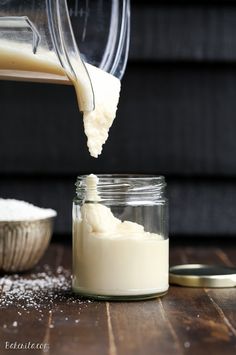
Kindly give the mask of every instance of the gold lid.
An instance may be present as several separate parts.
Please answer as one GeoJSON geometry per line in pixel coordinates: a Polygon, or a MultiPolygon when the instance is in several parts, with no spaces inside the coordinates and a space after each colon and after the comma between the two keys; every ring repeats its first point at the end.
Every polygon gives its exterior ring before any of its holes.
{"type": "Polygon", "coordinates": [[[184,264],[170,267],[169,281],[172,284],[189,287],[202,287],[213,288],[236,287],[236,268],[233,268],[217,265],[191,264],[184,264]]]}

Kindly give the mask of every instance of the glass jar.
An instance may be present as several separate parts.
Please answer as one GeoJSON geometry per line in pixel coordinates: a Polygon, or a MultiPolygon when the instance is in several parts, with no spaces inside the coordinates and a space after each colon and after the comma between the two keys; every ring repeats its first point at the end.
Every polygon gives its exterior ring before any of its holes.
{"type": "Polygon", "coordinates": [[[168,230],[168,204],[165,194],[166,183],[164,177],[160,176],[116,175],[98,175],[99,181],[88,185],[88,180],[88,176],[79,176],[76,183],[76,196],[73,202],[73,270],[72,285],[73,291],[87,297],[106,300],[137,300],[157,297],[165,294],[168,289],[169,255],[168,230]]]}

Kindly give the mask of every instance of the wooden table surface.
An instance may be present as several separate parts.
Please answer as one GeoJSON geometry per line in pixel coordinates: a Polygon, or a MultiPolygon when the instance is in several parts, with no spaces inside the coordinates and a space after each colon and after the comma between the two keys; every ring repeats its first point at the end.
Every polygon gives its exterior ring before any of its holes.
{"type": "MultiPolygon", "coordinates": [[[[71,245],[52,243],[40,264],[31,274],[24,274],[21,278],[32,278],[36,281],[41,272],[55,274],[54,283],[62,283],[64,276],[67,280],[65,288],[51,289],[49,298],[46,288],[44,295],[40,291],[37,296],[32,293],[32,302],[27,296],[25,301],[21,299],[22,290],[18,289],[11,302],[4,287],[4,283],[11,285],[12,276],[3,278],[0,304],[1,308],[0,319],[0,354],[28,354],[45,353],[49,354],[116,355],[189,354],[193,355],[212,354],[236,354],[236,289],[219,289],[170,287],[168,294],[162,298],[147,301],[131,302],[99,302],[82,300],[72,294],[70,290],[71,245]],[[34,344],[38,344],[43,349],[35,350],[28,348],[34,344]],[[17,350],[17,346],[21,346],[25,345],[25,350],[17,350]],[[36,299],[38,306],[33,306],[36,299]],[[10,346],[16,348],[10,350],[10,346]],[[63,277],[59,279],[61,273],[63,277]]],[[[170,264],[203,262],[208,263],[217,263],[232,266],[236,258],[236,244],[222,247],[181,245],[171,247],[170,254],[170,264]]]]}

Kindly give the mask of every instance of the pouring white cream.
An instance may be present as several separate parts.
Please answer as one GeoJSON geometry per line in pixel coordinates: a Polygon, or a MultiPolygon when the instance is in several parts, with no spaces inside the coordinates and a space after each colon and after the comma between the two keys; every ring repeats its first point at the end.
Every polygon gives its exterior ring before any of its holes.
{"type": "MultiPolygon", "coordinates": [[[[79,80],[74,80],[63,68],[58,61],[57,57],[53,51],[45,50],[40,48],[35,55],[32,53],[31,46],[24,43],[11,43],[10,41],[0,40],[0,79],[8,79],[32,81],[66,84],[71,83],[75,89],[79,103],[82,96],[87,102],[92,99],[86,91],[86,86],[83,86],[79,80]]],[[[115,117],[119,99],[120,87],[120,80],[108,73],[92,65],[85,63],[93,87],[95,103],[95,107],[93,111],[89,111],[83,112],[84,130],[87,137],[87,144],[91,156],[96,157],[101,154],[103,145],[106,141],[108,137],[108,133],[115,117]]]]}
{"type": "Polygon", "coordinates": [[[166,292],[168,288],[168,249],[169,251],[168,239],[164,239],[161,235],[156,234],[145,231],[143,225],[128,221],[122,221],[114,216],[110,209],[99,202],[100,199],[96,187],[98,180],[95,175],[91,175],[86,178],[87,190],[89,194],[86,199],[93,202],[84,204],[81,208],[81,215],[74,218],[73,225],[73,290],[82,294],[90,295],[111,296],[123,296],[127,295],[132,296],[137,295],[158,294],[166,292]]]}
{"type": "Polygon", "coordinates": [[[120,80],[108,73],[98,68],[89,64],[85,64],[87,69],[91,80],[94,92],[95,103],[95,107],[94,111],[84,112],[83,120],[85,133],[87,137],[87,143],[90,155],[97,158],[101,154],[103,145],[106,141],[108,137],[108,133],[111,126],[116,115],[116,112],[119,99],[120,89],[120,80]]]}

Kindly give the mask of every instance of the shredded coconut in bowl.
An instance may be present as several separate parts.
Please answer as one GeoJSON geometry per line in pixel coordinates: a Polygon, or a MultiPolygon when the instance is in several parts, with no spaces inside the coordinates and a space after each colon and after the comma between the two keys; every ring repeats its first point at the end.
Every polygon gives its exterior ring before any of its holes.
{"type": "Polygon", "coordinates": [[[56,211],[52,209],[46,209],[34,206],[34,205],[27,202],[13,199],[4,199],[0,198],[0,222],[3,221],[28,221],[44,219],[54,217],[57,215],[56,211]]]}

